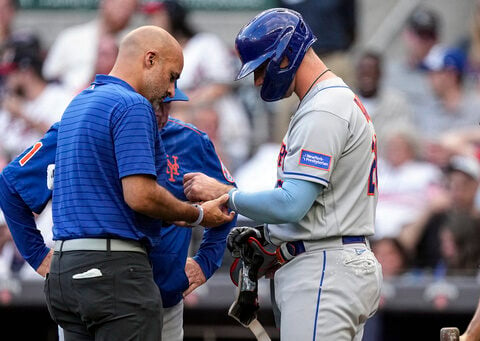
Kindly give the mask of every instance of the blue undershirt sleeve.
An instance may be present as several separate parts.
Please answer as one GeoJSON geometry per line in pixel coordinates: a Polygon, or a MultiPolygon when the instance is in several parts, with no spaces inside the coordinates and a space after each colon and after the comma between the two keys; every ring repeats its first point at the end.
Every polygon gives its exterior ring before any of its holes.
{"type": "MultiPolygon", "coordinates": [[[[226,246],[226,238],[231,229],[236,225],[237,216],[231,222],[224,224],[215,228],[205,229],[200,247],[196,254],[193,258],[197,261],[207,279],[211,277],[217,269],[221,266],[226,246]]],[[[208,175],[225,184],[234,185],[228,178],[226,174],[228,172],[223,165],[220,160],[211,141],[205,135],[202,139],[202,150],[201,154],[203,158],[202,163],[203,166],[201,170],[204,174],[208,175]]]]}
{"type": "Polygon", "coordinates": [[[303,180],[289,178],[284,181],[281,188],[279,187],[272,190],[251,193],[239,191],[233,188],[230,192],[229,207],[239,213],[253,220],[264,223],[276,224],[297,222],[302,219],[311,207],[318,196],[324,188],[321,184],[303,180]]]}

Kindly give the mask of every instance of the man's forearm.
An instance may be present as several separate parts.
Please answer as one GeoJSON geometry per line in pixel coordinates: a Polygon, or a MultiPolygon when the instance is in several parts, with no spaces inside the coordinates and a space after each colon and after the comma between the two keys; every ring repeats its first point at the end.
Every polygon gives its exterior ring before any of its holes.
{"type": "Polygon", "coordinates": [[[198,208],[192,205],[177,199],[166,189],[158,185],[155,179],[149,176],[143,175],[135,175],[122,178],[122,182],[124,198],[129,207],[135,211],[157,219],[161,219],[165,221],[176,221],[180,224],[186,226],[192,226],[201,225],[207,227],[215,227],[230,221],[234,219],[234,212],[227,212],[226,205],[228,198],[227,194],[213,200],[204,202],[198,208]]]}
{"type": "Polygon", "coordinates": [[[195,207],[185,202],[178,200],[168,191],[156,183],[156,180],[150,177],[141,175],[136,175],[127,177],[122,179],[123,190],[126,203],[135,211],[153,218],[160,219],[167,221],[180,221],[192,222],[196,221],[199,216],[199,210],[195,207]]]}
{"type": "Polygon", "coordinates": [[[145,214],[149,216],[167,221],[177,221],[182,220],[188,222],[195,222],[199,216],[199,209],[186,202],[176,199],[168,190],[158,185],[152,196],[145,207],[143,214],[145,214]]]}

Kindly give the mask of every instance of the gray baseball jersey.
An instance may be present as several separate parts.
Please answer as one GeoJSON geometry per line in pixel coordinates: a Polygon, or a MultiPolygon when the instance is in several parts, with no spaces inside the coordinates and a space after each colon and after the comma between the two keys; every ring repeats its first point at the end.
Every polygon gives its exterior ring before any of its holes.
{"type": "Polygon", "coordinates": [[[279,186],[285,178],[294,178],[320,183],[325,187],[304,218],[296,224],[268,225],[269,238],[277,245],[285,241],[302,240],[306,251],[281,267],[275,274],[275,301],[280,312],[281,340],[312,340],[361,341],[365,322],[376,311],[380,297],[382,274],[380,265],[366,243],[343,243],[341,236],[371,235],[374,231],[374,220],[377,197],[375,133],[370,118],[358,99],[339,77],[319,83],[306,94],[290,123],[278,160],[278,170],[279,186]]]}
{"type": "Polygon", "coordinates": [[[292,118],[278,158],[277,171],[280,187],[285,178],[295,178],[320,183],[325,187],[303,219],[295,224],[269,225],[267,230],[272,243],[279,244],[284,241],[303,240],[317,240],[332,236],[361,235],[368,236],[374,234],[374,221],[377,198],[376,149],[375,132],[370,118],[361,103],[355,95],[339,77],[320,82],[308,92],[301,102],[297,111],[292,118]]]}

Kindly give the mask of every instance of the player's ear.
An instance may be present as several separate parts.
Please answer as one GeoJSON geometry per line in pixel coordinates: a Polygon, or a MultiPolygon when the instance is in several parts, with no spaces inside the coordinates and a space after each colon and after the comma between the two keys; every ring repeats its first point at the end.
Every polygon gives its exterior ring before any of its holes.
{"type": "Polygon", "coordinates": [[[144,60],[144,64],[145,68],[149,69],[153,67],[158,61],[158,56],[156,51],[148,51],[145,55],[144,60]]]}
{"type": "Polygon", "coordinates": [[[283,69],[288,67],[289,65],[289,59],[285,56],[282,61],[280,65],[280,68],[283,69]]]}

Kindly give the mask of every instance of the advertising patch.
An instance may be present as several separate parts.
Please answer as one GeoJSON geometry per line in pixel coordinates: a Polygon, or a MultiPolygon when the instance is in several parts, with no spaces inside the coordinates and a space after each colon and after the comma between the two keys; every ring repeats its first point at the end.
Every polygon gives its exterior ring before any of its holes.
{"type": "Polygon", "coordinates": [[[306,150],[302,150],[300,156],[299,165],[311,167],[325,170],[329,171],[332,157],[331,156],[306,150]]]}

